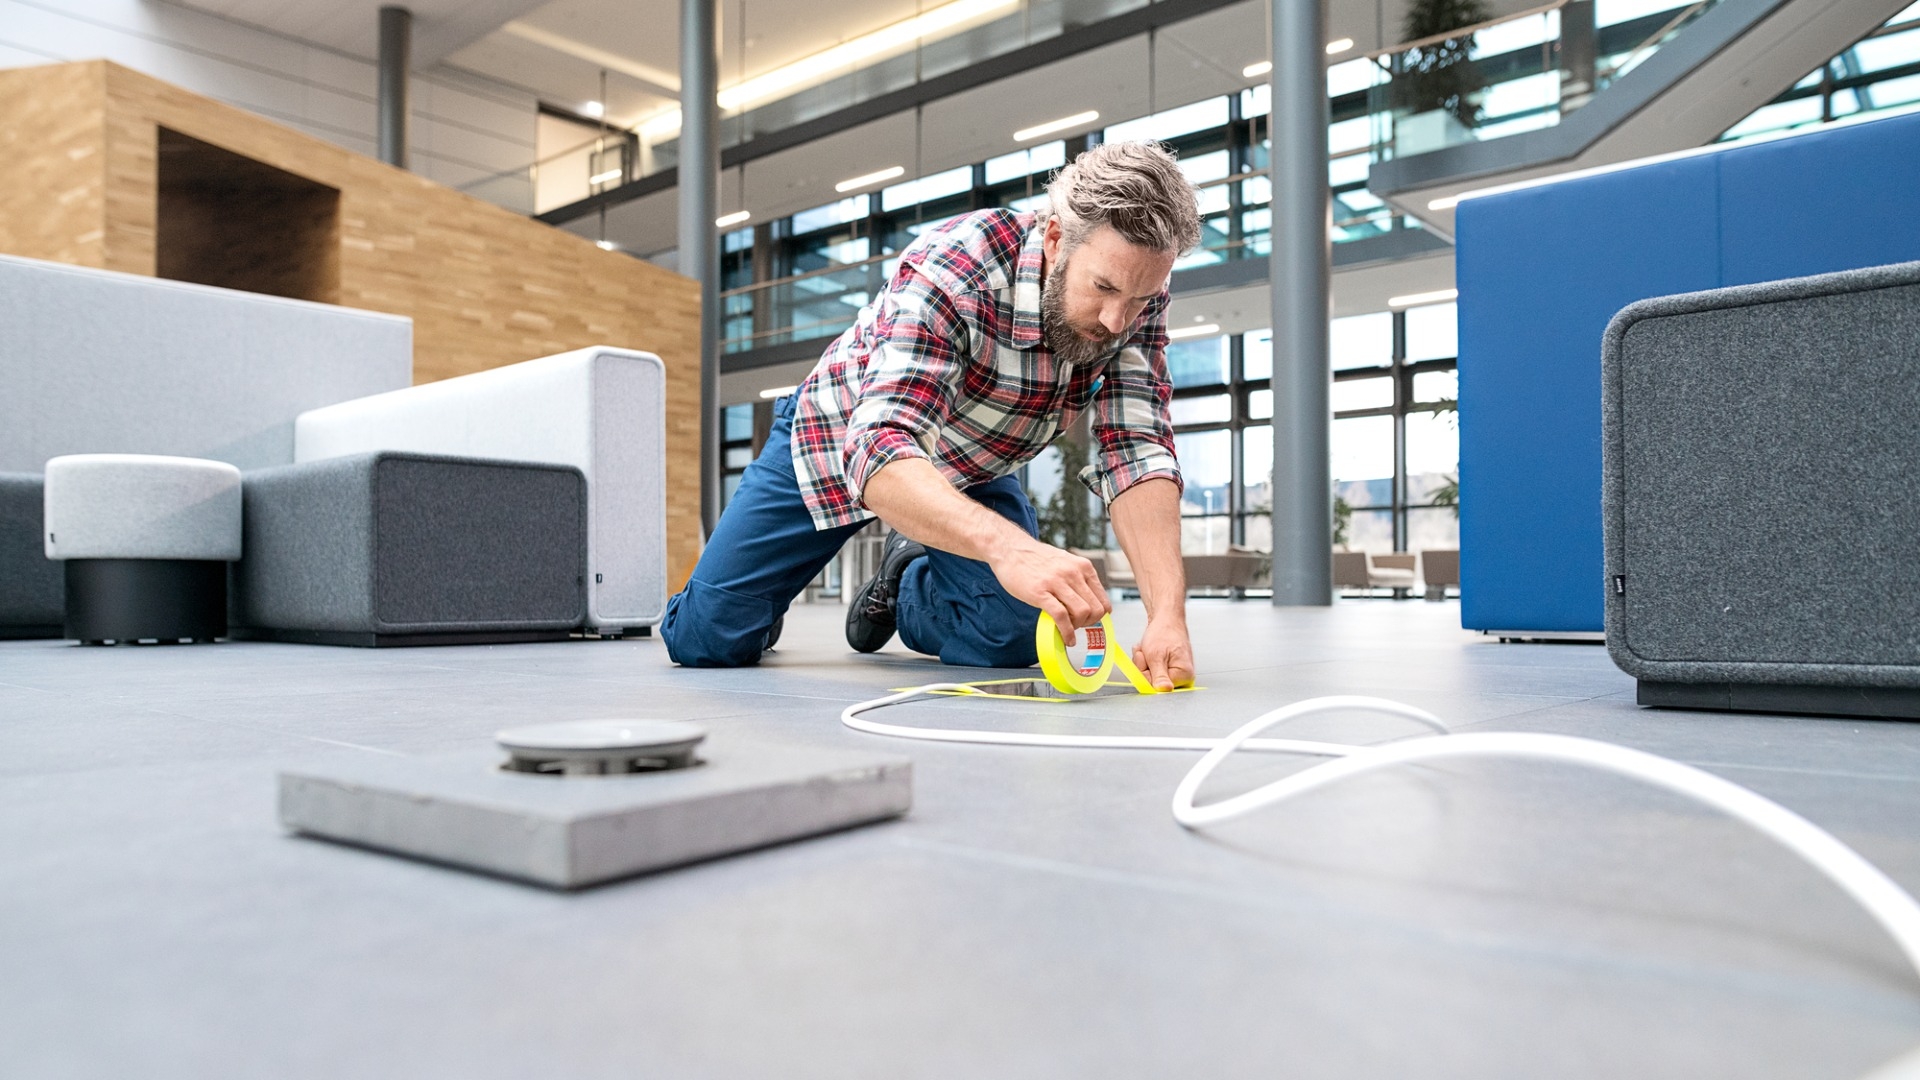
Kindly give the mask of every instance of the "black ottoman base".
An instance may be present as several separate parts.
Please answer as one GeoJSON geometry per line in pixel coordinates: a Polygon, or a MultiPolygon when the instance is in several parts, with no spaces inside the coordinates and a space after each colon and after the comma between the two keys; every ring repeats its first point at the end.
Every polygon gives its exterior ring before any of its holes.
{"type": "Polygon", "coordinates": [[[210,642],[227,634],[227,562],[212,560],[76,559],[65,561],[65,636],[88,644],[191,641],[210,642]]]}
{"type": "Polygon", "coordinates": [[[1889,719],[1920,719],[1920,688],[1780,684],[1692,683],[1669,683],[1641,679],[1637,684],[1637,703],[1646,707],[1743,712],[1866,717],[1889,719]]]}

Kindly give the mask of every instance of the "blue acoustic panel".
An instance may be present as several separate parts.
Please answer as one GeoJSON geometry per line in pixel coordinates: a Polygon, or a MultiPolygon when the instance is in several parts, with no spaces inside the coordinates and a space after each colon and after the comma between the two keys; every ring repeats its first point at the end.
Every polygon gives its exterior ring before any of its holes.
{"type": "Polygon", "coordinates": [[[1636,300],[1717,285],[1716,162],[1704,157],[1466,201],[1458,208],[1456,265],[1459,305],[1462,620],[1466,628],[1597,632],[1604,626],[1600,491],[1600,349],[1604,329],[1615,311],[1636,300]]]}
{"type": "Polygon", "coordinates": [[[1920,259],[1920,186],[1916,186],[1915,169],[1920,162],[1920,115],[1906,115],[1748,147],[1720,155],[1723,285],[1740,285],[1920,259]]]}
{"type": "Polygon", "coordinates": [[[1920,259],[1920,189],[1914,188],[1912,162],[1920,161],[1920,114],[1837,128],[1468,201],[1457,209],[1456,271],[1460,297],[1462,619],[1471,630],[1600,631],[1603,625],[1604,576],[1601,550],[1599,370],[1602,330],[1619,307],[1650,297],[1920,259]]]}

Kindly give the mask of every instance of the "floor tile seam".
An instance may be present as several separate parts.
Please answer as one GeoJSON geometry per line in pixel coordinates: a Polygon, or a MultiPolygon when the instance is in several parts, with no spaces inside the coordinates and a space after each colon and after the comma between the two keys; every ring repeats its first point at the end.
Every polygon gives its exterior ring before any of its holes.
{"type": "Polygon", "coordinates": [[[320,736],[226,719],[204,717],[170,711],[165,709],[150,709],[155,713],[191,723],[241,730],[261,734],[292,738],[331,746],[392,756],[409,756],[404,752],[320,736]]]}
{"type": "Polygon", "coordinates": [[[1535,715],[1566,707],[1570,705],[1584,705],[1607,700],[1615,695],[1609,694],[1576,697],[1547,704],[1518,713],[1467,722],[1453,727],[1453,733],[1462,733],[1470,729],[1512,720],[1518,717],[1535,715]]]}
{"type": "MultiPolygon", "coordinates": [[[[1149,730],[1128,730],[1125,734],[1143,737],[1192,738],[1225,738],[1231,731],[1259,714],[1253,714],[1225,729],[1201,726],[1163,718],[1141,719],[1108,715],[1090,715],[1082,717],[1092,729],[1049,732],[1069,736],[1089,736],[1123,734],[1112,730],[1103,730],[1093,725],[1124,725],[1130,729],[1145,728],[1149,730]]],[[[1365,747],[1398,740],[1427,729],[1385,736],[1362,742],[1347,743],[1337,738],[1313,736],[1290,736],[1282,727],[1267,731],[1269,737],[1297,737],[1310,741],[1365,747]]],[[[1003,732],[1010,734],[1026,733],[1023,728],[983,729],[1003,732]]],[[[1167,748],[1164,752],[1198,754],[1197,750],[1167,748]]],[[[974,703],[973,712],[977,715],[984,712],[988,706],[974,703]]],[[[1054,713],[1063,718],[1064,714],[1054,713]]]]}
{"type": "Polygon", "coordinates": [[[1903,775],[1883,773],[1867,773],[1843,770],[1712,760],[1686,759],[1684,763],[1700,769],[1734,769],[1838,779],[1905,784],[1920,784],[1920,773],[1913,775],[1903,775]]]}
{"type": "MultiPolygon", "coordinates": [[[[293,690],[281,686],[265,685],[241,689],[196,693],[199,699],[209,701],[226,701],[241,700],[262,695],[301,700],[346,694],[399,693],[422,689],[443,689],[452,684],[437,684],[431,687],[366,686],[342,688],[338,684],[326,690],[293,690]]],[[[42,690],[76,701],[96,701],[105,704],[127,695],[126,690],[42,690]]],[[[165,688],[151,688],[143,692],[142,697],[164,692],[165,688]]]]}
{"type": "MultiPolygon", "coordinates": [[[[1433,929],[1430,924],[1382,915],[1354,911],[1351,907],[1225,888],[1173,877],[1155,877],[1133,871],[936,840],[895,836],[894,845],[1031,872],[1244,908],[1311,917],[1359,931],[1373,931],[1430,948],[1484,954],[1534,967],[1601,969],[1623,978],[1650,977],[1667,982],[1713,986],[1719,989],[1815,1005],[1845,1015],[1863,1006],[1886,1018],[1912,1021],[1914,1011],[1912,991],[1892,984],[1877,992],[1823,978],[1824,990],[1802,975],[1771,975],[1745,968],[1662,962],[1654,953],[1550,944],[1544,939],[1453,928],[1433,929]]],[[[1740,927],[1717,927],[1721,933],[1742,938],[1758,937],[1777,948],[1777,939],[1740,927]]],[[[1642,914],[1625,916],[1651,922],[1665,921],[1642,914]]]]}
{"type": "MultiPolygon", "coordinates": [[[[1830,770],[1787,765],[1777,765],[1672,757],[1674,761],[1700,769],[1730,768],[1827,778],[1900,783],[1920,783],[1920,775],[1909,776],[1881,773],[1863,773],[1846,770],[1830,770]]],[[[1456,728],[1455,733],[1464,733],[1470,728],[1480,730],[1489,725],[1511,720],[1514,715],[1473,722],[1456,728]]],[[[1628,746],[1642,752],[1668,756],[1639,746],[1628,746]]],[[[1590,735],[1574,736],[1604,742],[1612,742],[1590,735]]],[[[1583,701],[1600,701],[1606,698],[1592,698],[1583,701]]],[[[1504,729],[1495,728],[1493,733],[1504,733],[1504,729]]],[[[1545,709],[1532,711],[1541,712],[1559,706],[1550,706],[1545,709]]],[[[1531,713],[1515,714],[1515,716],[1531,715],[1531,713]]]]}

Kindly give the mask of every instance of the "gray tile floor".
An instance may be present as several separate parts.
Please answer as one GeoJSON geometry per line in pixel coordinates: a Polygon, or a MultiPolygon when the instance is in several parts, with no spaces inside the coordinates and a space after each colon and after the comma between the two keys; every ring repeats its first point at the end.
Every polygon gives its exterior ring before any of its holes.
{"type": "MultiPolygon", "coordinates": [[[[246,1076],[299,1077],[1855,1077],[1920,1041],[1920,983],[1866,916],[1802,865],[1739,825],[1633,782],[1556,767],[1474,763],[1367,776],[1197,836],[1173,824],[1167,803],[1192,754],[975,747],[886,741],[841,729],[838,709],[887,689],[956,674],[896,648],[866,659],[845,650],[836,606],[799,606],[779,651],[757,670],[679,671],[655,640],[379,651],[259,644],[93,650],[52,642],[0,642],[0,1075],[10,1077],[246,1076]],[[475,744],[508,725],[592,715],[697,716],[733,738],[902,752],[916,761],[916,807],[900,821],[568,895],[286,835],[274,823],[275,770],[336,755],[425,753],[475,744]]],[[[1466,730],[1548,731],[1607,739],[1700,765],[1782,802],[1835,832],[1910,888],[1920,889],[1920,724],[1645,712],[1599,646],[1500,645],[1459,630],[1457,604],[1345,602],[1325,611],[1196,600],[1191,611],[1206,691],[1048,706],[943,700],[887,709],[888,721],[1090,732],[1222,733],[1271,706],[1322,693],[1372,693],[1424,705],[1466,730]]],[[[1293,734],[1365,743],[1406,733],[1401,722],[1355,717],[1301,722],[1293,734]]],[[[1304,765],[1272,755],[1233,761],[1217,781],[1222,795],[1304,765]]],[[[1117,619],[1130,640],[1144,616],[1126,604],[1117,619]]]]}

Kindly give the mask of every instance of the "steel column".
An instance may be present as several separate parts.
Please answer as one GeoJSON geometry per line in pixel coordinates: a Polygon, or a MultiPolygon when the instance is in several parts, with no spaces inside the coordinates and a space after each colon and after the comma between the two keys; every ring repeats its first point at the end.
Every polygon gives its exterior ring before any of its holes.
{"type": "Polygon", "coordinates": [[[1322,0],[1270,0],[1272,27],[1271,131],[1272,209],[1270,293],[1273,330],[1273,432],[1272,565],[1273,603],[1277,606],[1330,605],[1332,598],[1331,572],[1330,379],[1329,344],[1331,251],[1329,182],[1327,173],[1329,108],[1325,70],[1325,15],[1322,0]]]}
{"type": "Polygon", "coordinates": [[[378,12],[377,144],[379,160],[403,169],[408,168],[409,80],[412,15],[408,8],[384,5],[378,12]]]}
{"type": "Polygon", "coordinates": [[[679,272],[700,282],[701,515],[705,533],[710,536],[720,510],[719,425],[719,258],[716,219],[719,202],[719,151],[717,91],[719,38],[715,0],[682,0],[680,58],[682,121],[678,140],[679,272]]]}

